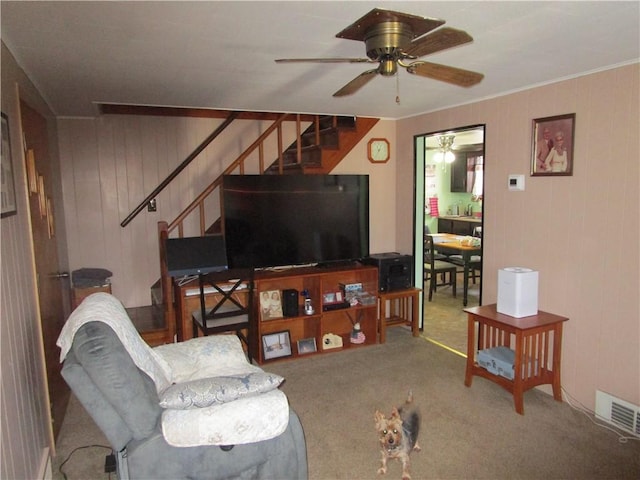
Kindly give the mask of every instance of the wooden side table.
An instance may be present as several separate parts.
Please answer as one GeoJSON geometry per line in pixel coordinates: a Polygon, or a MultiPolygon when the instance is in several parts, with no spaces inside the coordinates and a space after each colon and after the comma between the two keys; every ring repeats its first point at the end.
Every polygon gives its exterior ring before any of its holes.
{"type": "Polygon", "coordinates": [[[71,302],[72,310],[75,310],[85,298],[94,293],[102,292],[111,293],[111,283],[102,286],[90,287],[73,287],[71,290],[71,302]]]}
{"type": "Polygon", "coordinates": [[[420,288],[411,288],[403,290],[378,293],[378,329],[380,336],[380,343],[385,343],[386,339],[386,328],[391,326],[404,325],[411,326],[413,336],[417,337],[419,335],[418,324],[418,313],[420,288]],[[387,315],[387,301],[389,301],[389,315],[387,315]]]}
{"type": "Polygon", "coordinates": [[[468,341],[465,385],[470,388],[473,375],[486,378],[498,384],[513,394],[516,412],[524,415],[523,400],[523,392],[536,386],[551,383],[554,397],[557,401],[562,401],[560,373],[563,324],[568,318],[541,311],[536,315],[520,318],[513,317],[497,312],[497,304],[463,309],[468,313],[468,341]],[[502,346],[510,348],[514,337],[515,343],[514,379],[512,380],[492,373],[477,364],[476,353],[481,350],[502,346]],[[476,324],[478,333],[476,341],[476,324]]]}

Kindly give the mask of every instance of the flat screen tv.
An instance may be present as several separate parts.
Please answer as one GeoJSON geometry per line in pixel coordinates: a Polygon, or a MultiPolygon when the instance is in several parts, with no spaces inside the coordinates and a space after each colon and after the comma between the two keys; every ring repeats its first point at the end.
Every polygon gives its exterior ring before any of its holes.
{"type": "Polygon", "coordinates": [[[262,268],[313,264],[330,265],[335,263],[356,261],[369,255],[369,179],[367,175],[224,175],[222,186],[224,231],[230,268],[247,267],[262,268]]]}
{"type": "Polygon", "coordinates": [[[226,270],[228,265],[224,240],[223,235],[208,235],[199,237],[172,238],[166,239],[166,249],[168,272],[170,276],[175,277],[190,275],[195,275],[226,270]]]}

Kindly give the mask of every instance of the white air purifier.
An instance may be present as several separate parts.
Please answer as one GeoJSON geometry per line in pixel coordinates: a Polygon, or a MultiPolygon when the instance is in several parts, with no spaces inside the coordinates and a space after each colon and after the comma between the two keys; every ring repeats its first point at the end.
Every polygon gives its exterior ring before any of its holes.
{"type": "Polygon", "coordinates": [[[538,311],[538,272],[528,268],[518,267],[507,267],[499,270],[498,275],[498,283],[497,312],[518,318],[537,315],[538,311]]]}

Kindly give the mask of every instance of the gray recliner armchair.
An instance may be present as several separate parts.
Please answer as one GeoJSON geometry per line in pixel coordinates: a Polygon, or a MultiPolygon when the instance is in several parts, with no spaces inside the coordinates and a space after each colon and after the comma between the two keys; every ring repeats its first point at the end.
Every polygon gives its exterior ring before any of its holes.
{"type": "Polygon", "coordinates": [[[109,294],[94,294],[83,302],[84,313],[87,319],[67,334],[73,341],[65,347],[59,340],[64,360],[62,374],[76,396],[106,436],[117,455],[118,478],[153,479],[213,479],[242,478],[307,479],[306,446],[302,427],[296,413],[288,407],[288,423],[283,432],[273,438],[250,443],[226,445],[172,446],[166,439],[162,420],[165,409],[161,407],[157,383],[138,366],[130,351],[123,344],[123,335],[117,334],[109,323],[102,320],[109,310],[91,309],[92,304],[99,305],[102,301],[115,302],[109,294]]]}

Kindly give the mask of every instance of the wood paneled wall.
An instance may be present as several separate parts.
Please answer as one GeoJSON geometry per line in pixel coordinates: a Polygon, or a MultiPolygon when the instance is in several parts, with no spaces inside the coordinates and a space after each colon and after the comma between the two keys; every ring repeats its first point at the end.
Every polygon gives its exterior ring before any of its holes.
{"type": "Polygon", "coordinates": [[[2,367],[0,390],[0,417],[2,422],[1,435],[0,479],[27,479],[38,478],[41,468],[54,446],[52,442],[47,389],[35,279],[33,254],[27,200],[24,160],[22,149],[18,91],[20,96],[43,113],[47,112],[46,105],[4,44],[1,44],[2,74],[2,112],[8,115],[17,201],[17,215],[0,219],[0,273],[0,363],[2,367]]]}
{"type": "MultiPolygon", "coordinates": [[[[411,202],[411,192],[403,187],[412,181],[412,143],[413,135],[474,124],[486,124],[486,148],[485,163],[483,304],[495,303],[497,296],[497,271],[508,266],[525,266],[539,271],[539,308],[570,317],[565,326],[562,366],[563,385],[568,393],[588,407],[594,408],[596,388],[638,405],[640,401],[640,306],[638,301],[640,254],[638,246],[640,235],[640,142],[640,65],[633,64],[484,101],[399,121],[397,125],[399,166],[396,190],[399,206],[411,202]],[[576,113],[574,174],[569,177],[530,177],[532,119],[567,113],[576,113]],[[512,192],[507,189],[508,174],[525,174],[525,192],[512,192]]],[[[397,215],[398,248],[411,246],[412,231],[397,215]]]]}
{"type": "MultiPolygon", "coordinates": [[[[122,220],[162,182],[223,120],[217,119],[144,116],[105,115],[97,118],[59,119],[59,139],[70,266],[72,270],[85,267],[106,268],[112,272],[112,291],[127,307],[151,305],[150,288],[160,277],[158,250],[157,225],[158,220],[171,221],[212,181],[270,125],[270,121],[237,120],[219,137],[157,197],[157,212],[151,213],[145,209],[126,227],[119,227],[122,220]]],[[[265,158],[270,163],[277,158],[277,141],[274,135],[265,146],[265,158]]],[[[186,222],[185,236],[199,235],[199,221],[196,214],[186,222]]],[[[295,139],[295,123],[287,122],[283,129],[284,145],[290,144],[295,139]]],[[[209,203],[207,225],[213,223],[219,216],[216,194],[209,203]]],[[[247,164],[246,173],[258,173],[258,155],[256,151],[247,164]]]]}
{"type": "MultiPolygon", "coordinates": [[[[183,171],[166,190],[157,197],[157,212],[149,213],[145,210],[124,229],[119,223],[205,138],[222,122],[218,119],[106,115],[95,119],[58,119],[59,138],[66,225],[68,239],[70,268],[101,267],[113,271],[112,292],[128,307],[150,305],[150,287],[159,277],[157,242],[157,220],[172,221],[211,181],[270,125],[270,121],[238,120],[196,159],[188,170],[183,171]]],[[[371,251],[394,251],[395,233],[388,228],[395,212],[394,187],[395,157],[387,164],[374,166],[367,161],[366,141],[355,147],[336,169],[335,173],[369,173],[372,193],[371,251]]],[[[394,121],[382,121],[369,133],[395,140],[394,121]]],[[[266,144],[264,157],[270,164],[277,156],[277,143],[275,137],[266,144]]],[[[283,131],[283,145],[289,145],[295,138],[295,123],[287,122],[283,131]]],[[[195,218],[186,225],[185,236],[198,235],[198,222],[195,218]]],[[[258,172],[257,153],[247,163],[247,173],[258,172]]],[[[218,218],[218,210],[213,208],[210,222],[218,218]]]]}

